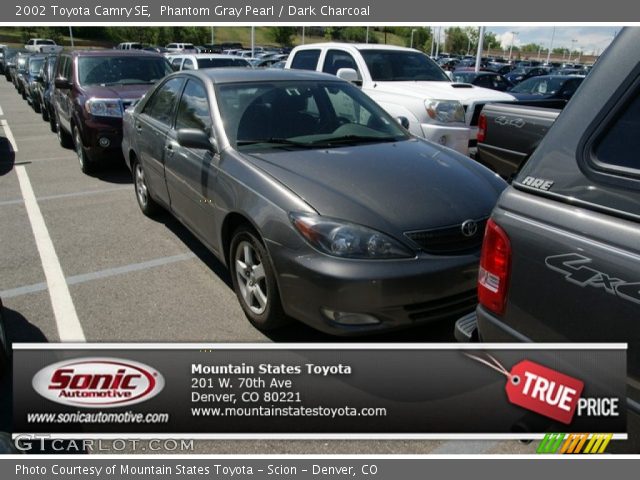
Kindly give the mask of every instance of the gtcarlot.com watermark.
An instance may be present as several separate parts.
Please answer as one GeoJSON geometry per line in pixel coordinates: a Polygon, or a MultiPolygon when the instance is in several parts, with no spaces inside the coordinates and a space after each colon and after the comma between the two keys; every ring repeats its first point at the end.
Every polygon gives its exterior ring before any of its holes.
{"type": "Polygon", "coordinates": [[[130,438],[124,439],[84,439],[78,440],[53,438],[46,434],[18,434],[14,438],[15,447],[21,452],[42,451],[51,451],[63,453],[97,453],[102,452],[106,453],[121,452],[186,452],[194,450],[194,440],[186,439],[134,439],[130,438]]]}

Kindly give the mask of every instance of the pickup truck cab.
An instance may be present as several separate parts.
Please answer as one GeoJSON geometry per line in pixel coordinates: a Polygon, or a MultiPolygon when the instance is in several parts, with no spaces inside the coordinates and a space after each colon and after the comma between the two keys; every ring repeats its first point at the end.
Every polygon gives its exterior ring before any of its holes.
{"type": "MultiPolygon", "coordinates": [[[[640,423],[640,222],[640,137],[637,133],[640,129],[640,28],[626,28],[620,32],[571,100],[513,182],[501,195],[486,227],[478,281],[477,330],[482,341],[591,342],[628,342],[627,367],[627,402],[630,440],[635,442],[634,454],[640,451],[640,423]],[[636,437],[631,435],[635,423],[636,437]]],[[[456,336],[473,331],[473,322],[465,323],[462,318],[457,324],[456,336]]]]}
{"type": "Polygon", "coordinates": [[[478,117],[483,104],[493,101],[509,101],[514,99],[512,95],[467,84],[453,83],[444,71],[424,53],[413,49],[385,45],[363,44],[321,43],[299,46],[293,49],[284,68],[314,70],[336,75],[346,80],[351,80],[395,118],[408,119],[408,129],[412,134],[451,148],[467,155],[470,147],[475,148],[478,117]]]}
{"type": "Polygon", "coordinates": [[[29,40],[25,45],[25,49],[30,52],[37,53],[58,53],[62,51],[64,47],[57,45],[54,40],[49,39],[35,38],[29,40]]]}

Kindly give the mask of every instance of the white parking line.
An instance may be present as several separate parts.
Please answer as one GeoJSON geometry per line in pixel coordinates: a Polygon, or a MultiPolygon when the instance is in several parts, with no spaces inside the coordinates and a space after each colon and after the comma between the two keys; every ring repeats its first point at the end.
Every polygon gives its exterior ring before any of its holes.
{"type": "Polygon", "coordinates": [[[60,341],[66,342],[71,341],[85,342],[86,340],[73,303],[64,274],[38,204],[25,167],[20,165],[15,167],[28,216],[35,239],[36,244],[41,260],[51,301],[60,341]]]}
{"type": "Polygon", "coordinates": [[[5,133],[5,135],[11,146],[13,152],[18,152],[18,148],[14,137],[8,124],[6,120],[2,119],[0,121],[0,125],[3,129],[5,133]]]}

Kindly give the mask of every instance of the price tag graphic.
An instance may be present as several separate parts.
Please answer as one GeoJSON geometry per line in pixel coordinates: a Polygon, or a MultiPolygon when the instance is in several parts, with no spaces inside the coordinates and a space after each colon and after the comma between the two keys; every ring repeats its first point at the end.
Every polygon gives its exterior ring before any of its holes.
{"type": "Polygon", "coordinates": [[[493,356],[486,354],[489,360],[470,354],[464,353],[470,358],[483,364],[508,377],[505,389],[509,402],[565,424],[571,424],[584,385],[582,381],[528,360],[524,360],[518,363],[509,371],[493,356]]]}

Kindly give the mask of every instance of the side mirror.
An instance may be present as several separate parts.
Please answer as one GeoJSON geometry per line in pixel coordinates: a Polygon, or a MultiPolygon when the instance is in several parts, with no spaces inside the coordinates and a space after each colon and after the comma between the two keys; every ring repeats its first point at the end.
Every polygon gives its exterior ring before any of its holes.
{"type": "Polygon", "coordinates": [[[67,89],[71,89],[72,84],[71,83],[68,79],[61,77],[57,77],[59,78],[56,78],[54,83],[56,88],[64,90],[67,89]]]}
{"type": "Polygon", "coordinates": [[[206,132],[200,129],[188,128],[184,128],[177,131],[177,141],[179,145],[186,148],[210,150],[214,148],[209,136],[206,132]]]}
{"type": "Polygon", "coordinates": [[[410,125],[409,122],[408,118],[403,116],[400,116],[396,117],[396,119],[401,126],[405,129],[408,130],[410,125]]]}
{"type": "Polygon", "coordinates": [[[341,68],[337,70],[336,76],[341,79],[347,81],[351,83],[360,83],[358,75],[355,69],[349,68],[341,68]]]}

